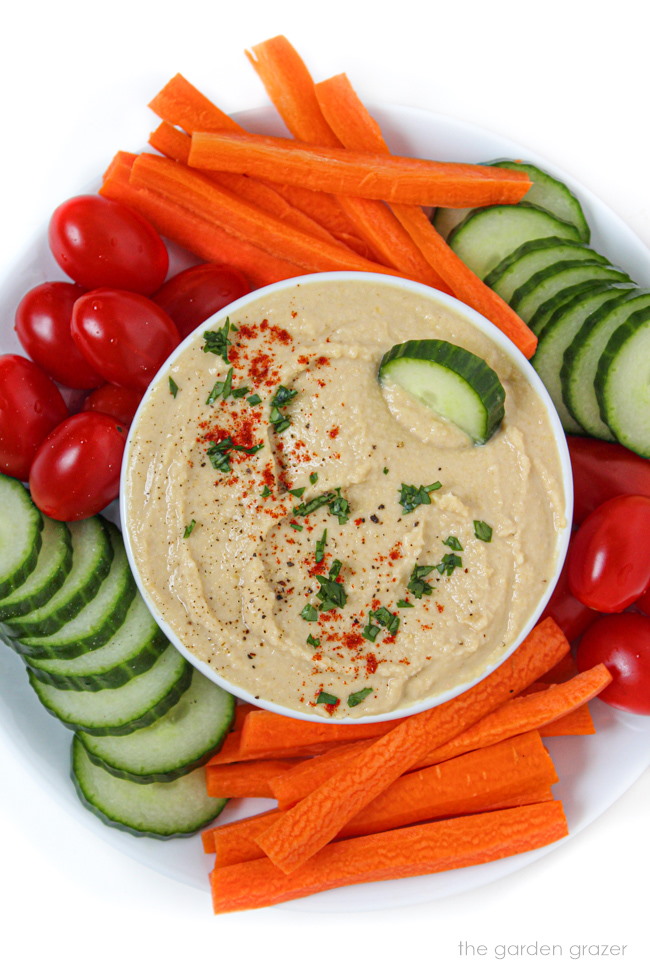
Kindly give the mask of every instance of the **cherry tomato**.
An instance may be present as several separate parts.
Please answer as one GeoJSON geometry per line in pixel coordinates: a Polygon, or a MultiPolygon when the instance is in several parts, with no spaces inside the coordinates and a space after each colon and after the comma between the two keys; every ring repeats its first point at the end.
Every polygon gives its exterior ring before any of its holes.
{"type": "Polygon", "coordinates": [[[588,515],[573,537],[567,560],[568,584],[573,595],[588,607],[607,613],[619,612],[631,605],[643,594],[650,584],[650,498],[639,495],[622,495],[606,501],[588,515]]]}
{"type": "Polygon", "coordinates": [[[108,382],[143,392],[161,365],[179,342],[177,329],[168,315],[148,298],[132,292],[105,288],[88,292],[74,303],[71,330],[73,339],[84,356],[108,382]]]}
{"type": "Polygon", "coordinates": [[[94,411],[77,413],[63,421],[51,432],[38,449],[30,470],[29,485],[34,502],[41,511],[54,519],[68,521],[77,520],[95,515],[118,496],[121,464],[126,438],[126,427],[113,417],[94,411]]]}
{"type": "Polygon", "coordinates": [[[568,570],[566,561],[552,595],[543,613],[542,618],[550,616],[563,631],[568,641],[572,642],[585,631],[588,625],[600,615],[598,612],[586,606],[573,596],[569,588],[567,578],[568,570]]]}
{"type": "Polygon", "coordinates": [[[579,526],[589,513],[605,501],[620,494],[638,494],[650,497],[650,460],[643,458],[619,444],[583,437],[567,437],[571,461],[574,485],[574,523],[579,526]]]}
{"type": "Polygon", "coordinates": [[[623,613],[603,616],[590,625],[583,635],[577,650],[577,663],[581,672],[602,662],[612,674],[613,681],[599,696],[605,702],[615,707],[638,714],[650,714],[650,619],[635,613],[623,613]]]}
{"type": "Polygon", "coordinates": [[[89,393],[84,400],[82,407],[84,411],[95,411],[107,414],[117,419],[128,427],[130,424],[142,398],[139,392],[109,383],[103,385],[89,393]]]}
{"type": "Polygon", "coordinates": [[[231,302],[251,291],[251,287],[244,275],[237,269],[231,266],[206,263],[190,267],[171,277],[151,298],[163,308],[175,323],[182,339],[208,318],[231,302]]]}
{"type": "Polygon", "coordinates": [[[20,355],[8,354],[0,356],[0,469],[3,473],[23,481],[27,480],[31,464],[39,446],[52,429],[68,415],[68,409],[57,387],[38,365],[20,355]]]}
{"type": "Polygon", "coordinates": [[[84,290],[75,284],[62,281],[40,284],[25,294],[18,306],[15,318],[15,330],[25,351],[56,382],[73,389],[91,389],[101,384],[102,378],[86,361],[75,344],[70,333],[70,323],[74,302],[84,294],[84,290]]]}
{"type": "Polygon", "coordinates": [[[68,200],[57,208],[51,218],[49,228],[49,244],[53,255],[63,270],[78,284],[86,289],[109,287],[135,291],[144,294],[150,294],[157,290],[164,280],[168,269],[168,254],[162,238],[147,220],[129,207],[98,195],[81,195],[68,200]]]}

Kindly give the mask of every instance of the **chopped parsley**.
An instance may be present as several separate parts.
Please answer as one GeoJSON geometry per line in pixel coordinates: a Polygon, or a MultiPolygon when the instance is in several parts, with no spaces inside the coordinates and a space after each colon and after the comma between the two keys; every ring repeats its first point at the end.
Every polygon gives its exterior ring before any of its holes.
{"type": "Polygon", "coordinates": [[[347,705],[350,707],[355,707],[373,692],[373,688],[366,687],[359,691],[350,694],[347,699],[347,705]]]}
{"type": "Polygon", "coordinates": [[[345,524],[349,519],[350,504],[341,494],[341,489],[337,488],[318,496],[293,508],[293,515],[304,517],[308,515],[323,506],[327,505],[331,514],[337,516],[340,524],[345,524]]]}
{"type": "Polygon", "coordinates": [[[430,493],[441,488],[441,482],[439,481],[427,486],[420,485],[419,487],[402,483],[399,498],[399,502],[402,506],[403,513],[409,513],[416,509],[419,505],[427,505],[431,504],[430,493]]]}
{"type": "Polygon", "coordinates": [[[327,540],[327,530],[325,529],[322,536],[316,543],[315,560],[317,564],[323,561],[325,553],[325,548],[327,540]]]}
{"type": "Polygon", "coordinates": [[[443,543],[454,551],[463,551],[463,547],[458,538],[455,536],[450,535],[443,543]]]}
{"type": "Polygon", "coordinates": [[[492,538],[492,527],[485,522],[478,520],[474,520],[473,524],[474,528],[475,536],[478,539],[485,542],[491,542],[492,538]]]}
{"type": "Polygon", "coordinates": [[[317,472],[314,472],[309,475],[309,480],[312,485],[316,484],[318,480],[319,476],[317,472]]]}
{"type": "Polygon", "coordinates": [[[301,612],[300,615],[303,619],[309,622],[315,622],[318,618],[318,610],[314,605],[307,603],[301,612]]]}
{"type": "Polygon", "coordinates": [[[232,390],[232,396],[235,398],[243,398],[249,391],[249,387],[243,386],[244,387],[239,387],[232,390]]]}
{"type": "Polygon", "coordinates": [[[398,615],[392,613],[385,607],[381,607],[373,611],[369,611],[368,618],[369,622],[363,630],[362,635],[371,642],[375,642],[377,636],[382,628],[386,628],[391,636],[395,635],[400,625],[400,619],[398,615]]]}
{"type": "Polygon", "coordinates": [[[176,398],[179,388],[173,377],[169,376],[169,390],[172,396],[176,398]]]}
{"type": "Polygon", "coordinates": [[[446,553],[443,557],[442,561],[434,568],[442,575],[451,576],[455,568],[462,567],[462,560],[460,556],[452,553],[446,553]]]}
{"type": "Polygon", "coordinates": [[[401,599],[397,601],[397,607],[400,608],[415,608],[413,604],[407,600],[401,599]]]}
{"type": "Polygon", "coordinates": [[[300,487],[302,488],[290,489],[289,492],[290,494],[296,497],[301,498],[304,493],[306,489],[305,487],[300,487]]]}
{"type": "Polygon", "coordinates": [[[229,318],[226,318],[225,324],[219,329],[215,331],[207,331],[203,333],[205,343],[202,350],[207,353],[212,353],[222,357],[225,362],[228,363],[228,348],[233,344],[228,337],[229,331],[238,331],[231,323],[229,318]]]}
{"type": "Polygon", "coordinates": [[[231,471],[229,452],[234,450],[243,452],[250,455],[257,453],[264,446],[261,443],[251,447],[235,444],[230,436],[217,442],[211,441],[206,453],[211,463],[213,468],[223,473],[227,473],[231,471]]]}
{"type": "Polygon", "coordinates": [[[295,522],[290,522],[289,524],[292,529],[296,531],[302,532],[304,530],[304,526],[299,524],[295,522]]]}
{"type": "Polygon", "coordinates": [[[269,486],[265,485],[261,493],[261,498],[266,498],[270,496],[272,492],[269,486]]]}
{"type": "Polygon", "coordinates": [[[340,487],[336,489],[337,496],[328,505],[330,513],[338,518],[339,524],[345,524],[349,519],[350,508],[349,503],[345,498],[341,496],[340,487]]]}
{"type": "Polygon", "coordinates": [[[363,637],[370,642],[374,643],[381,630],[381,628],[371,622],[372,614],[370,611],[369,616],[369,622],[364,628],[362,632],[363,637]]]}
{"type": "Polygon", "coordinates": [[[314,576],[320,584],[320,588],[315,597],[321,601],[320,612],[326,612],[335,608],[343,608],[347,601],[347,594],[342,583],[336,581],[342,567],[342,563],[336,559],[332,564],[328,577],[321,575],[314,576]]]}
{"type": "Polygon", "coordinates": [[[316,638],[311,634],[309,634],[306,641],[309,645],[315,648],[319,648],[321,643],[320,639],[316,638]]]}
{"type": "Polygon", "coordinates": [[[335,696],[324,691],[320,691],[316,700],[316,704],[323,704],[332,706],[336,706],[340,703],[340,699],[335,696]]]}
{"type": "Polygon", "coordinates": [[[280,433],[287,429],[291,424],[291,420],[281,413],[281,408],[291,402],[298,392],[281,385],[277,389],[271,401],[271,408],[269,420],[276,433],[280,433]]]}
{"type": "Polygon", "coordinates": [[[233,367],[230,367],[225,380],[217,381],[213,387],[206,401],[206,405],[210,405],[220,397],[225,400],[231,395],[235,398],[241,398],[249,391],[249,387],[232,388],[233,367]]]}
{"type": "Polygon", "coordinates": [[[249,405],[253,406],[257,405],[262,402],[261,398],[256,392],[250,396],[246,398],[249,405]]]}
{"type": "Polygon", "coordinates": [[[184,530],[183,537],[188,538],[192,533],[196,525],[195,519],[192,519],[189,524],[186,525],[184,530]]]}
{"type": "Polygon", "coordinates": [[[429,583],[425,581],[425,577],[434,570],[435,566],[418,565],[416,564],[413,569],[406,589],[413,594],[416,598],[420,599],[424,595],[429,595],[433,592],[433,588],[429,583]]]}

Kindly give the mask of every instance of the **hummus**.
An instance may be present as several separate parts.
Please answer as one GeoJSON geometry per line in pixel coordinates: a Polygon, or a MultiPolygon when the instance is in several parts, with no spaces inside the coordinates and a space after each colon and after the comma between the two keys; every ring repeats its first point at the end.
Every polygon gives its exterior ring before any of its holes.
{"type": "Polygon", "coordinates": [[[132,429],[125,486],[126,526],[140,582],[178,643],[249,697],[314,716],[351,719],[411,708],[424,698],[449,692],[496,665],[527,624],[557,568],[558,537],[566,527],[561,463],[546,407],[514,361],[468,319],[424,293],[406,291],[398,281],[324,278],[304,279],[246,302],[227,320],[222,317],[199,329],[159,376],[148,393],[132,429]],[[442,338],[482,356],[497,373],[506,391],[505,418],[496,434],[482,447],[399,388],[380,385],[376,374],[383,354],[397,343],[420,338],[442,338]]]}

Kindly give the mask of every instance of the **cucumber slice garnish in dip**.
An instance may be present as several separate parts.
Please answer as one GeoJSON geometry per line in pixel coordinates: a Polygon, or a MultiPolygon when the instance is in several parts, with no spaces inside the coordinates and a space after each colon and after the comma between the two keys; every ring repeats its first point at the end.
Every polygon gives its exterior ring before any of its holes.
{"type": "Polygon", "coordinates": [[[408,341],[395,346],[383,356],[379,369],[379,378],[382,383],[393,382],[422,402],[435,413],[459,427],[477,444],[485,443],[497,430],[504,416],[505,391],[496,373],[483,359],[463,348],[442,340],[408,341]]]}

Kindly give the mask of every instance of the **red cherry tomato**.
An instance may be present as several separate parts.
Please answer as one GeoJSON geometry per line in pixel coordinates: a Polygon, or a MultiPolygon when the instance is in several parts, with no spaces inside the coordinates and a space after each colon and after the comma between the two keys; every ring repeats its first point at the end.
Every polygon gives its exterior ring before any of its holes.
{"type": "Polygon", "coordinates": [[[583,635],[577,650],[577,664],[581,671],[601,663],[605,665],[612,675],[613,681],[599,696],[605,702],[615,707],[638,714],[650,714],[650,619],[635,613],[624,613],[604,616],[592,623],[583,635]]]}
{"type": "Polygon", "coordinates": [[[619,444],[583,437],[567,437],[571,461],[574,485],[574,523],[579,526],[589,513],[605,501],[620,494],[638,494],[650,497],[650,460],[639,456],[619,444]]]}
{"type": "Polygon", "coordinates": [[[85,291],[75,284],[62,281],[40,284],[25,294],[18,306],[15,318],[15,330],[25,351],[56,382],[73,389],[91,389],[101,384],[102,378],[86,361],[75,344],[70,333],[71,316],[74,303],[85,291]]]}
{"type": "Polygon", "coordinates": [[[23,481],[27,480],[31,464],[39,446],[52,429],[68,415],[68,409],[57,387],[38,365],[20,355],[7,354],[0,356],[0,469],[3,473],[23,481]]]}
{"type": "Polygon", "coordinates": [[[71,330],[73,339],[84,356],[108,382],[143,392],[161,365],[179,342],[177,329],[168,315],[148,298],[132,292],[105,288],[88,292],[74,303],[71,330]]]}
{"type": "Polygon", "coordinates": [[[182,339],[208,318],[231,302],[251,291],[250,283],[239,270],[231,266],[205,263],[185,269],[169,279],[151,298],[163,308],[175,323],[182,339]]]}
{"type": "Polygon", "coordinates": [[[572,642],[583,633],[587,626],[601,615],[596,611],[586,606],[573,596],[569,588],[567,579],[568,569],[566,561],[552,595],[543,613],[542,618],[550,616],[563,631],[568,641],[572,642]]]}
{"type": "Polygon", "coordinates": [[[588,607],[607,613],[619,612],[631,605],[643,594],[650,584],[650,498],[639,495],[622,495],[604,502],[588,516],[574,535],[567,560],[568,584],[573,595],[588,607]]]}
{"type": "Polygon", "coordinates": [[[89,393],[84,400],[82,407],[83,411],[95,411],[106,414],[115,418],[128,427],[130,424],[142,398],[139,392],[108,383],[103,385],[89,393]]]}
{"type": "Polygon", "coordinates": [[[87,289],[110,287],[150,294],[157,290],[164,280],[168,269],[168,254],[162,238],[147,220],[130,207],[97,195],[81,195],[68,200],[57,208],[51,218],[49,228],[49,243],[53,255],[63,270],[78,284],[87,289]]]}
{"type": "Polygon", "coordinates": [[[30,470],[29,485],[34,502],[41,511],[54,519],[67,521],[78,520],[96,514],[118,496],[121,464],[126,438],[126,427],[113,417],[97,412],[81,412],[65,420],[52,431],[39,447],[30,470]]]}

